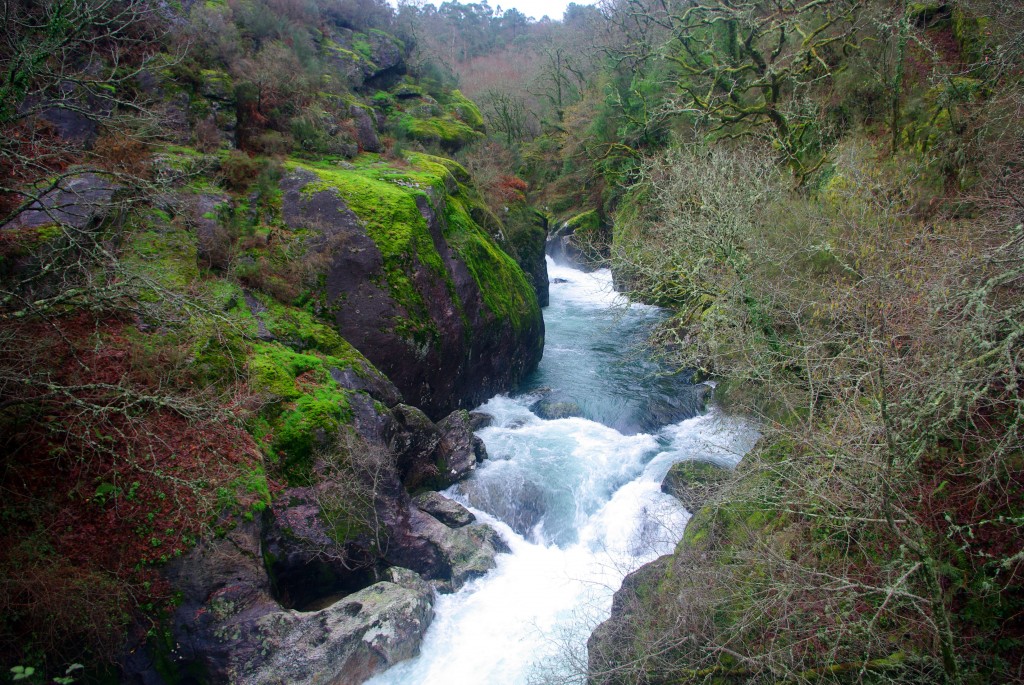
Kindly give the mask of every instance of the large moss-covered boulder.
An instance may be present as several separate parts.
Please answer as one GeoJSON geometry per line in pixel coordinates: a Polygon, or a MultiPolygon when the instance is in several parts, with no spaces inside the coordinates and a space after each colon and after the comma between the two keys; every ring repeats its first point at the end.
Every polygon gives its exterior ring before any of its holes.
{"type": "Polygon", "coordinates": [[[394,125],[400,135],[411,140],[439,146],[449,151],[455,151],[484,137],[484,121],[478,106],[457,90],[441,93],[436,99],[426,94],[419,86],[405,81],[391,90],[400,111],[394,113],[394,125]]]}
{"type": "Polygon", "coordinates": [[[469,175],[454,162],[426,155],[411,155],[408,167],[396,167],[367,154],[353,164],[289,163],[281,183],[283,220],[293,234],[305,236],[309,252],[305,262],[316,267],[319,274],[313,298],[321,317],[333,319],[338,331],[394,382],[408,404],[419,407],[435,421],[459,408],[474,406],[496,393],[511,388],[538,363],[543,349],[543,323],[535,292],[521,269],[473,219],[479,201],[467,186],[469,175]]]}

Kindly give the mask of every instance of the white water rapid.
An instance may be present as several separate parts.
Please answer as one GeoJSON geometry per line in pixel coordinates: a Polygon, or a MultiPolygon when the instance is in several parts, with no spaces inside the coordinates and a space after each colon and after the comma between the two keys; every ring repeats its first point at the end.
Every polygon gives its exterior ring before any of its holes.
{"type": "Polygon", "coordinates": [[[714,411],[678,420],[701,390],[683,381],[658,375],[657,366],[639,353],[636,345],[662,314],[655,308],[626,303],[613,292],[610,272],[586,273],[548,261],[552,301],[545,314],[547,332],[544,360],[522,396],[497,396],[478,409],[495,417],[493,425],[479,432],[491,456],[469,479],[444,493],[470,507],[477,517],[495,527],[508,542],[512,553],[498,555],[496,568],[454,594],[437,597],[434,619],[417,658],[399,664],[368,682],[372,685],[523,685],[548,681],[581,682],[586,662],[586,640],[594,626],[609,615],[612,595],[628,572],[674,548],[690,515],[673,498],[660,492],[660,482],[673,462],[700,457],[733,466],[758,437],[749,426],[714,411]],[[583,417],[544,420],[529,409],[539,401],[574,406],[583,417]],[[656,426],[657,417],[671,417],[674,422],[656,426]]]}

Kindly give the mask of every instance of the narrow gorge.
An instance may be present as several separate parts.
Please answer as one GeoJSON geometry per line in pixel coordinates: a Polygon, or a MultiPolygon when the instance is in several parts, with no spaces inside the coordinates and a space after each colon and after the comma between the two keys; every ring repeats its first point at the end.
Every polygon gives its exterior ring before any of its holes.
{"type": "Polygon", "coordinates": [[[796,685],[982,685],[1024,682],[1024,2],[986,0],[595,0],[594,4],[535,5],[385,0],[0,0],[0,596],[0,683],[32,685],[796,685]]]}

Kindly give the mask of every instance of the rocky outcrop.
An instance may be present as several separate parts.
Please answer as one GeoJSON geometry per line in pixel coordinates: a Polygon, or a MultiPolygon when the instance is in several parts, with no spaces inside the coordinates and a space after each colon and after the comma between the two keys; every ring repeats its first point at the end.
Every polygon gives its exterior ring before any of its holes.
{"type": "Polygon", "coordinates": [[[620,666],[633,660],[633,644],[638,628],[643,622],[643,612],[648,610],[643,601],[649,596],[672,566],[673,555],[665,555],[643,566],[625,577],[620,588],[614,595],[610,617],[594,630],[587,642],[589,683],[593,685],[625,685],[629,680],[628,670],[620,666]]]}
{"type": "Polygon", "coordinates": [[[110,180],[96,173],[69,174],[55,183],[55,187],[44,194],[4,228],[30,228],[60,224],[81,230],[91,227],[120,211],[120,205],[116,200],[115,194],[119,186],[110,180]]]}
{"type": "Polygon", "coordinates": [[[571,265],[586,271],[592,270],[607,262],[609,256],[610,230],[595,209],[576,216],[564,222],[556,229],[550,232],[547,239],[546,252],[554,261],[571,265]]]}
{"type": "Polygon", "coordinates": [[[579,417],[583,415],[582,411],[577,403],[570,401],[560,401],[542,400],[531,406],[531,410],[539,417],[546,420],[551,420],[575,417],[579,417]]]}
{"type": "Polygon", "coordinates": [[[546,307],[549,303],[549,278],[547,268],[546,252],[548,231],[548,220],[545,215],[526,206],[519,206],[507,211],[505,217],[507,242],[510,252],[526,274],[537,295],[539,306],[546,307]]]}
{"type": "Polygon", "coordinates": [[[198,255],[206,267],[218,267],[227,262],[230,252],[230,236],[219,220],[219,216],[224,208],[230,208],[230,200],[227,195],[220,193],[198,193],[189,199],[188,208],[191,221],[196,233],[198,255]]]}
{"type": "Polygon", "coordinates": [[[455,528],[451,528],[421,509],[414,508],[411,517],[411,528],[416,535],[431,542],[443,555],[450,567],[450,577],[435,582],[435,587],[442,592],[452,592],[458,590],[467,582],[484,574],[496,566],[495,558],[498,553],[510,551],[508,547],[492,527],[482,524],[473,524],[455,528]]]}
{"type": "Polygon", "coordinates": [[[469,480],[459,485],[460,493],[474,507],[488,511],[507,524],[515,531],[524,536],[529,536],[531,532],[542,520],[548,508],[544,489],[529,480],[514,480],[501,482],[474,480],[469,480]]]}
{"type": "Polygon", "coordinates": [[[436,420],[458,408],[473,406],[514,384],[537,365],[543,349],[543,323],[535,295],[521,269],[474,223],[465,206],[472,201],[459,187],[470,180],[459,166],[424,156],[414,170],[404,173],[387,167],[338,169],[293,165],[282,180],[284,222],[293,230],[316,234],[311,246],[324,266],[322,294],[335,319],[338,331],[394,382],[406,400],[436,420]]]}
{"type": "Polygon", "coordinates": [[[661,484],[661,491],[677,498],[689,512],[697,512],[730,477],[730,471],[713,462],[701,460],[686,460],[672,465],[661,484]]]}
{"type": "Polygon", "coordinates": [[[442,489],[467,477],[488,455],[482,441],[473,434],[468,412],[461,410],[452,413],[436,425],[421,411],[408,405],[397,405],[389,412],[392,419],[386,431],[389,446],[396,456],[398,470],[402,481],[407,488],[414,491],[425,487],[442,489]]]}
{"type": "Polygon", "coordinates": [[[414,498],[414,503],[418,508],[451,528],[457,528],[468,525],[476,520],[476,516],[460,504],[436,492],[428,491],[421,494],[414,498]]]}
{"type": "Polygon", "coordinates": [[[332,27],[323,44],[323,53],[328,63],[343,75],[350,86],[355,89],[388,87],[390,78],[398,79],[405,71],[406,48],[402,41],[383,31],[372,29],[364,34],[340,27],[332,27]]]}
{"type": "Polygon", "coordinates": [[[472,421],[467,411],[459,410],[452,413],[437,425],[443,437],[437,448],[437,464],[445,480],[453,483],[468,477],[478,464],[484,461],[488,455],[483,441],[473,434],[472,421]]]}
{"type": "Polygon", "coordinates": [[[355,125],[356,133],[356,139],[362,151],[377,153],[383,151],[374,120],[370,113],[363,107],[354,104],[349,107],[349,112],[355,125]]]}
{"type": "Polygon", "coordinates": [[[221,539],[210,540],[170,566],[167,575],[180,594],[181,602],[175,612],[173,633],[161,652],[137,650],[128,660],[129,682],[146,683],[163,682],[157,673],[203,674],[203,681],[257,685],[273,683],[342,683],[355,685],[395,663],[416,655],[422,638],[433,616],[433,594],[429,585],[409,569],[389,568],[384,579],[313,612],[285,610],[271,597],[269,580],[261,562],[258,524],[240,526],[221,539]]]}
{"type": "Polygon", "coordinates": [[[237,675],[234,681],[242,685],[269,685],[279,683],[308,684],[329,682],[338,685],[358,685],[376,673],[418,654],[420,642],[433,617],[433,600],[431,588],[415,574],[405,569],[393,568],[388,571],[389,579],[375,584],[319,611],[310,613],[276,612],[260,617],[250,628],[257,640],[251,639],[243,644],[256,646],[253,651],[236,653],[237,675]]]}

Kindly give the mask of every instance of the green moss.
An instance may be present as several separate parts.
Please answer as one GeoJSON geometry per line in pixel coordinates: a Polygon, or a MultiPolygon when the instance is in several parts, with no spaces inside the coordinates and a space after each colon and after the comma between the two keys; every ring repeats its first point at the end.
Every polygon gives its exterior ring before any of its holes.
{"type": "Polygon", "coordinates": [[[354,50],[359,54],[366,58],[367,61],[372,61],[372,48],[369,42],[368,36],[362,33],[354,33],[352,39],[352,45],[354,50]]]}
{"type": "Polygon", "coordinates": [[[398,120],[397,127],[399,132],[411,139],[426,142],[434,142],[448,149],[457,149],[483,137],[482,134],[463,122],[450,117],[433,117],[421,119],[405,114],[398,120]]]}
{"type": "Polygon", "coordinates": [[[946,3],[938,0],[929,0],[925,1],[908,3],[906,7],[906,16],[909,21],[922,25],[928,24],[943,11],[946,3]]]}
{"type": "Polygon", "coordinates": [[[484,128],[484,120],[480,111],[476,104],[467,98],[458,90],[453,90],[449,96],[448,108],[454,117],[477,131],[483,132],[484,128]]]}
{"type": "Polygon", "coordinates": [[[986,53],[990,48],[989,43],[989,25],[991,21],[989,17],[973,15],[963,3],[956,3],[953,7],[952,26],[954,36],[958,42],[965,59],[969,62],[980,63],[984,61],[986,53]]]}
{"type": "Polygon", "coordinates": [[[481,224],[500,230],[500,225],[468,183],[469,175],[462,166],[451,160],[424,154],[409,154],[410,168],[398,169],[384,163],[375,155],[362,155],[343,168],[327,163],[312,164],[291,162],[289,166],[315,172],[321,180],[306,187],[304,193],[333,192],[364,222],[367,232],[382,254],[387,285],[391,295],[407,312],[407,316],[395,324],[399,334],[419,345],[435,340],[437,333],[422,297],[412,280],[416,270],[424,267],[443,280],[452,299],[458,306],[460,301],[417,203],[426,200],[443,216],[444,238],[468,268],[479,287],[485,304],[498,321],[510,322],[518,331],[538,320],[540,315],[535,293],[517,263],[500,249],[481,224]]]}
{"type": "Polygon", "coordinates": [[[324,191],[336,193],[364,224],[368,234],[380,251],[383,259],[386,284],[393,299],[403,307],[407,315],[395,324],[403,336],[421,343],[434,339],[437,335],[436,328],[429,318],[426,304],[412,281],[418,268],[425,268],[446,281],[450,280],[440,255],[435,247],[427,225],[416,203],[417,197],[428,197],[426,191],[444,187],[444,180],[436,175],[412,170],[397,170],[386,166],[369,164],[364,160],[361,165],[349,170],[326,164],[289,164],[293,168],[304,168],[317,174],[323,182],[308,185],[304,192],[311,194],[324,191]]]}
{"type": "Polygon", "coordinates": [[[375,36],[388,41],[394,45],[398,50],[404,54],[407,49],[406,44],[401,40],[393,35],[379,29],[371,28],[366,32],[371,36],[375,36]]]}
{"type": "Polygon", "coordinates": [[[271,499],[268,482],[265,471],[261,465],[256,467],[235,479],[226,487],[218,490],[220,509],[238,509],[240,499],[246,503],[246,510],[238,512],[250,520],[269,506],[271,499]]]}
{"type": "Polygon", "coordinates": [[[344,424],[351,420],[348,390],[338,385],[330,376],[329,369],[345,362],[327,355],[298,353],[277,343],[261,343],[256,345],[249,363],[250,381],[253,389],[268,395],[271,400],[262,413],[262,421],[251,423],[248,430],[266,445],[268,441],[272,457],[278,461],[289,482],[302,483],[309,478],[314,450],[319,445],[330,442],[344,424]]]}
{"type": "Polygon", "coordinates": [[[794,445],[790,440],[779,439],[744,457],[748,468],[741,472],[741,481],[717,501],[712,502],[698,510],[687,524],[683,537],[676,549],[677,554],[687,548],[705,549],[712,545],[724,552],[727,559],[732,551],[740,549],[752,539],[763,537],[784,525],[787,516],[780,511],[779,494],[781,490],[775,480],[782,477],[781,466],[793,460],[794,445]],[[768,464],[776,465],[776,469],[758,468],[768,464]]]}
{"type": "Polygon", "coordinates": [[[351,63],[360,69],[372,70],[377,68],[370,59],[369,50],[369,43],[365,44],[367,49],[366,54],[358,50],[350,50],[330,40],[323,41],[323,47],[331,56],[344,62],[346,61],[351,63]]]}
{"type": "MultiPolygon", "coordinates": [[[[182,290],[198,280],[197,251],[194,238],[189,232],[166,223],[165,216],[152,212],[139,218],[136,232],[129,247],[126,262],[134,271],[157,286],[169,289],[182,290]]],[[[154,290],[149,296],[158,297],[154,290]]]]}
{"type": "Polygon", "coordinates": [[[392,89],[392,93],[397,97],[402,99],[422,97],[427,94],[426,93],[425,89],[419,85],[408,81],[404,81],[392,89]]]}
{"type": "Polygon", "coordinates": [[[518,332],[541,317],[535,292],[518,264],[483,233],[471,217],[465,200],[461,197],[450,197],[446,203],[445,214],[448,229],[446,237],[477,283],[486,306],[500,321],[509,321],[518,332]]]}

